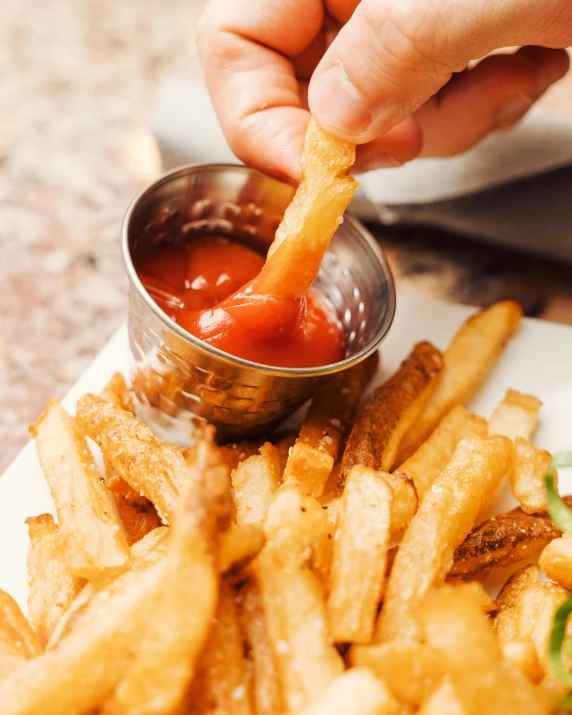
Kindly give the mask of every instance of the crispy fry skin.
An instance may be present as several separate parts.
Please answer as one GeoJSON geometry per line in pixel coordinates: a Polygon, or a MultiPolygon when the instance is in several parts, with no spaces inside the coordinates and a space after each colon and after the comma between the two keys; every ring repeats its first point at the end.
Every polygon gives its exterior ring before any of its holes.
{"type": "Polygon", "coordinates": [[[456,587],[446,586],[429,594],[418,614],[421,627],[425,641],[439,651],[459,697],[468,714],[506,715],[510,713],[520,713],[530,715],[546,715],[546,709],[540,694],[521,672],[502,658],[502,653],[492,626],[482,612],[480,598],[472,586],[468,584],[456,587]]]}
{"type": "Polygon", "coordinates": [[[265,540],[263,530],[253,525],[246,525],[238,526],[231,524],[228,530],[220,535],[217,557],[217,566],[220,573],[224,574],[238,572],[258,555],[264,544],[265,540]]]}
{"type": "Polygon", "coordinates": [[[115,372],[109,382],[101,393],[101,398],[118,406],[134,415],[135,413],[135,407],[132,393],[127,385],[123,376],[119,372],[115,372]]]}
{"type": "Polygon", "coordinates": [[[421,499],[450,460],[459,441],[464,437],[474,434],[484,438],[488,435],[487,422],[482,418],[469,412],[462,405],[456,405],[442,420],[430,436],[417,450],[414,454],[399,467],[399,471],[407,474],[413,479],[419,499],[421,499]]]}
{"type": "Polygon", "coordinates": [[[418,711],[418,715],[469,715],[458,696],[457,690],[449,678],[445,678],[436,690],[434,690],[423,703],[418,711]]]}
{"type": "Polygon", "coordinates": [[[216,609],[219,583],[216,562],[219,532],[228,528],[231,512],[229,471],[213,443],[214,433],[214,429],[199,443],[195,462],[190,466],[188,480],[184,485],[164,560],[165,572],[160,592],[153,609],[153,615],[140,643],[136,657],[105,708],[104,713],[122,715],[171,715],[181,703],[194,674],[196,660],[208,636],[210,625],[216,609]]]}
{"type": "Polygon", "coordinates": [[[284,482],[291,481],[300,483],[307,493],[315,497],[321,496],[334,464],[340,454],[344,439],[355,415],[360,398],[375,372],[380,361],[377,351],[364,361],[349,369],[336,374],[323,383],[315,394],[297,440],[290,452],[284,473],[284,482]]]}
{"type": "Polygon", "coordinates": [[[247,441],[224,445],[219,448],[222,456],[231,471],[237,468],[239,464],[254,455],[258,454],[260,448],[264,443],[264,441],[260,440],[258,441],[247,441]]]}
{"type": "MultiPolygon", "coordinates": [[[[448,576],[470,580],[486,575],[490,569],[507,566],[532,559],[551,541],[560,536],[560,532],[546,513],[531,515],[525,514],[519,507],[484,521],[473,529],[460,546],[455,550],[455,562],[448,576]]],[[[565,503],[572,508],[572,497],[564,497],[565,503]]]]}
{"type": "Polygon", "coordinates": [[[429,436],[446,414],[457,404],[466,404],[493,367],[506,342],[516,329],[522,316],[522,308],[512,301],[502,301],[471,316],[457,332],[444,354],[444,367],[436,389],[423,412],[409,431],[403,438],[395,464],[401,464],[412,455],[429,436]]]}
{"type": "Polygon", "coordinates": [[[277,450],[271,443],[266,443],[260,449],[260,454],[253,455],[238,465],[232,472],[231,478],[234,491],[234,499],[236,511],[236,520],[239,525],[249,524],[262,525],[268,508],[280,483],[280,462],[277,450]]]}
{"type": "Polygon", "coordinates": [[[497,437],[484,439],[474,436],[460,441],[448,466],[439,476],[421,503],[417,512],[411,521],[398,550],[388,582],[384,602],[377,625],[375,640],[379,642],[395,639],[417,639],[417,626],[415,615],[429,589],[444,581],[456,548],[470,530],[484,500],[495,490],[510,466],[511,444],[507,438],[497,437]]]}
{"type": "MultiPolygon", "coordinates": [[[[538,449],[521,437],[516,437],[514,441],[514,464],[509,476],[512,491],[520,506],[528,514],[545,512],[547,508],[546,488],[544,478],[551,459],[551,454],[545,450],[538,449]]],[[[558,485],[556,470],[554,470],[554,487],[558,485]]]]}
{"type": "Polygon", "coordinates": [[[343,219],[343,215],[358,186],[356,180],[346,175],[355,160],[355,146],[329,136],[311,119],[308,127],[301,161],[302,169],[302,181],[277,230],[275,240],[269,249],[267,262],[254,283],[254,293],[297,298],[304,295],[317,277],[322,259],[332,237],[343,219]]]}
{"type": "Polygon", "coordinates": [[[44,514],[26,520],[30,541],[30,547],[27,559],[29,589],[28,598],[28,611],[29,621],[43,645],[47,643],[56,625],[83,585],[83,581],[72,576],[67,567],[63,551],[65,546],[51,514],[44,514]]]}
{"type": "Polygon", "coordinates": [[[239,619],[248,650],[248,658],[252,664],[253,676],[253,696],[254,708],[256,715],[278,715],[284,711],[284,705],[280,681],[265,622],[263,605],[259,590],[254,582],[246,582],[239,591],[237,602],[239,619]]]}
{"type": "Polygon", "coordinates": [[[128,567],[130,558],[128,545],[109,496],[102,483],[102,477],[85,438],[74,421],[56,400],[51,400],[47,409],[30,430],[35,439],[38,456],[56,508],[60,533],[67,546],[64,552],[70,572],[78,578],[97,579],[119,572],[128,567]]]}
{"type": "Polygon", "coordinates": [[[385,578],[387,550],[391,531],[391,510],[393,491],[381,474],[369,468],[356,466],[350,471],[341,499],[341,511],[334,543],[330,577],[330,588],[327,603],[327,613],[330,633],[336,643],[369,643],[372,638],[378,606],[381,600],[385,578]]]}
{"type": "Polygon", "coordinates": [[[43,651],[42,645],[37,635],[13,598],[8,594],[0,589],[0,653],[24,659],[30,659],[40,655],[43,651]]]}
{"type": "Polygon", "coordinates": [[[394,462],[401,438],[412,425],[423,410],[436,386],[438,376],[443,364],[441,353],[428,342],[420,342],[414,348],[395,374],[375,391],[359,412],[348,440],[342,461],[341,480],[345,480],[351,468],[356,465],[369,467],[388,472],[394,462]]]}
{"type": "Polygon", "coordinates": [[[125,410],[94,395],[86,394],[77,403],[77,419],[80,426],[99,446],[104,456],[118,473],[136,492],[144,495],[153,503],[161,516],[170,522],[174,516],[181,486],[188,472],[188,467],[180,450],[176,447],[159,440],[151,430],[125,410]]]}
{"type": "Polygon", "coordinates": [[[504,399],[496,408],[489,422],[489,428],[490,434],[500,434],[514,440],[518,437],[527,440],[531,438],[537,426],[540,408],[542,404],[536,397],[511,390],[507,390],[504,399]]]}
{"type": "Polygon", "coordinates": [[[572,588],[572,533],[564,533],[560,538],[556,538],[545,547],[540,556],[539,561],[539,566],[546,576],[568,590],[572,588]]]}

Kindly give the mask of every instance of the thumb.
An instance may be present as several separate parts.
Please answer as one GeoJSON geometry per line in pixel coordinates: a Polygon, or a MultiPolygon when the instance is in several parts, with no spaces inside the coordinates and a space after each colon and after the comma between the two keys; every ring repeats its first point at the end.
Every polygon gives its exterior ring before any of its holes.
{"type": "Polygon", "coordinates": [[[572,40],[572,4],[565,0],[547,0],[541,3],[536,0],[404,0],[362,0],[348,22],[338,34],[315,71],[309,89],[309,107],[317,122],[327,131],[347,141],[362,143],[371,141],[411,114],[448,82],[454,72],[461,72],[471,60],[481,57],[496,49],[513,45],[540,44],[550,47],[563,47],[572,40]]]}

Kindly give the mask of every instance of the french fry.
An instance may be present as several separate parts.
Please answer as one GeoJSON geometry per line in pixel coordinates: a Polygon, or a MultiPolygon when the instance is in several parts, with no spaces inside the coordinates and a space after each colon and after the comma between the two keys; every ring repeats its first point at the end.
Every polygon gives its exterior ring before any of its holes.
{"type": "MultiPolygon", "coordinates": [[[[529,515],[523,512],[519,507],[486,520],[473,529],[460,546],[455,551],[454,564],[449,574],[450,577],[468,580],[479,578],[487,574],[491,569],[503,567],[530,561],[551,541],[559,536],[560,532],[547,514],[529,515]]],[[[563,497],[567,506],[572,506],[572,497],[563,497]]]]}
{"type": "Polygon", "coordinates": [[[414,642],[393,641],[386,643],[352,647],[349,653],[350,665],[367,667],[379,678],[386,683],[397,700],[407,705],[419,706],[439,684],[445,675],[445,665],[438,651],[430,646],[414,642]]]}
{"type": "Polygon", "coordinates": [[[231,524],[228,530],[220,535],[217,557],[217,565],[219,573],[224,574],[231,572],[239,571],[254,559],[264,545],[265,539],[262,529],[253,525],[238,526],[231,524]]]}
{"type": "Polygon", "coordinates": [[[444,469],[451,458],[458,443],[462,438],[475,434],[483,438],[488,436],[488,426],[486,420],[469,412],[461,405],[457,405],[443,418],[436,428],[428,438],[409,459],[399,466],[399,471],[407,474],[413,479],[419,499],[422,499],[437,477],[444,469]]]}
{"type": "Polygon", "coordinates": [[[541,681],[544,675],[544,671],[540,664],[535,645],[530,636],[526,636],[502,642],[501,646],[504,659],[511,663],[516,667],[527,677],[530,682],[537,684],[541,681]]]}
{"type": "Polygon", "coordinates": [[[352,668],[337,676],[314,701],[311,705],[303,711],[302,715],[346,715],[350,713],[354,715],[399,715],[400,709],[398,704],[392,697],[387,687],[366,668],[352,668]]]}
{"type": "MultiPolygon", "coordinates": [[[[547,451],[536,448],[524,439],[517,437],[514,442],[514,461],[513,468],[509,474],[511,487],[513,494],[519,503],[522,510],[529,514],[545,512],[547,508],[546,489],[544,480],[552,455],[547,451]]],[[[554,476],[554,485],[557,489],[557,477],[556,470],[553,470],[554,476]]]]}
{"type": "Polygon", "coordinates": [[[375,391],[360,410],[348,439],[341,466],[341,479],[343,484],[351,468],[356,465],[370,467],[388,472],[394,462],[401,439],[418,418],[436,387],[437,379],[443,365],[441,353],[428,342],[420,342],[414,348],[395,374],[375,391]]]}
{"type": "Polygon", "coordinates": [[[382,596],[386,567],[386,556],[390,537],[393,491],[384,479],[373,469],[355,466],[349,473],[341,500],[341,511],[334,543],[330,577],[330,588],[327,603],[327,613],[330,633],[336,643],[368,643],[372,638],[378,606],[382,596]]]}
{"type": "Polygon", "coordinates": [[[564,533],[561,537],[554,540],[547,545],[542,552],[539,559],[539,565],[541,570],[545,573],[547,577],[566,589],[572,589],[572,533],[564,533]]]}
{"type": "Polygon", "coordinates": [[[216,553],[219,532],[228,527],[230,516],[230,479],[228,468],[211,442],[212,436],[206,435],[198,446],[196,460],[191,466],[188,480],[184,487],[175,521],[169,535],[169,542],[164,561],[165,571],[159,595],[154,605],[153,613],[134,660],[104,709],[105,714],[138,715],[145,713],[165,714],[174,713],[183,700],[194,673],[196,660],[207,638],[211,621],[215,613],[218,593],[218,578],[216,566],[216,553]]]}
{"type": "Polygon", "coordinates": [[[0,589],[0,653],[26,659],[34,658],[43,652],[43,647],[37,635],[13,598],[8,594],[0,589]]]}
{"type": "Polygon", "coordinates": [[[28,596],[28,612],[29,622],[43,645],[47,643],[57,623],[79,592],[85,582],[72,576],[67,567],[62,541],[60,537],[58,527],[55,523],[51,514],[43,514],[37,517],[27,519],[30,546],[27,561],[29,591],[28,596]]]}
{"type": "Polygon", "coordinates": [[[260,454],[252,456],[239,464],[233,471],[231,476],[235,497],[236,518],[239,525],[249,524],[262,525],[267,511],[280,482],[280,462],[278,452],[272,444],[267,443],[260,448],[260,454]]]}
{"type": "Polygon", "coordinates": [[[391,540],[392,544],[398,543],[401,539],[404,531],[415,514],[417,510],[419,502],[418,496],[412,479],[408,474],[397,472],[392,473],[379,471],[378,474],[388,483],[391,488],[393,493],[391,515],[391,540]]]}
{"type": "Polygon", "coordinates": [[[130,558],[128,545],[115,511],[101,480],[101,476],[85,439],[72,419],[56,400],[51,400],[47,409],[30,431],[35,438],[37,451],[57,511],[60,536],[67,546],[65,553],[68,568],[74,577],[91,580],[119,572],[128,567],[130,558]]]}
{"type": "Polygon", "coordinates": [[[112,496],[116,506],[122,524],[125,530],[127,542],[130,546],[138,541],[148,533],[161,526],[161,521],[154,507],[150,501],[144,497],[142,497],[133,490],[129,488],[125,493],[112,492],[112,496]]]}
{"type": "Polygon", "coordinates": [[[423,412],[402,440],[395,464],[401,464],[412,455],[429,436],[446,414],[457,404],[466,404],[493,367],[505,344],[517,328],[522,316],[522,311],[519,305],[511,301],[502,301],[471,316],[454,336],[444,355],[444,368],[435,390],[423,412]]]}
{"type": "Polygon", "coordinates": [[[154,505],[161,517],[170,523],[174,516],[181,487],[187,477],[189,468],[180,450],[176,447],[159,440],[151,430],[125,410],[94,395],[86,394],[77,403],[77,421],[85,433],[98,444],[104,456],[121,477],[129,484],[134,491],[147,497],[154,505]]]}
{"type": "Polygon", "coordinates": [[[147,568],[133,568],[122,574],[106,587],[95,594],[77,620],[69,634],[54,648],[26,663],[0,685],[0,701],[2,705],[2,715],[62,715],[82,715],[98,707],[107,694],[113,689],[129,664],[138,646],[150,617],[149,606],[157,596],[164,571],[160,562],[147,568]]]}
{"type": "Polygon", "coordinates": [[[501,589],[496,599],[498,610],[495,620],[495,629],[500,640],[505,644],[521,637],[519,630],[519,619],[517,606],[524,590],[530,585],[538,582],[540,571],[535,563],[517,570],[507,581],[501,589]]]}
{"type": "Polygon", "coordinates": [[[377,642],[395,639],[416,639],[418,630],[415,615],[425,595],[431,587],[443,582],[452,564],[454,551],[470,530],[482,503],[495,489],[510,465],[511,442],[505,438],[497,437],[484,440],[475,436],[460,441],[446,469],[441,473],[423,499],[402,540],[387,584],[385,597],[376,632],[377,642]]]}
{"type": "Polygon", "coordinates": [[[23,658],[3,651],[0,645],[0,684],[11,676],[25,664],[26,660],[23,658]]]}
{"type": "Polygon", "coordinates": [[[225,445],[224,445],[219,448],[222,457],[231,471],[237,468],[239,464],[243,462],[250,457],[257,454],[264,443],[263,441],[248,441],[225,445]]]}
{"type": "Polygon", "coordinates": [[[333,555],[336,531],[337,531],[342,504],[341,497],[337,497],[326,504],[322,504],[323,515],[325,515],[325,521],[322,527],[317,524],[316,531],[316,539],[312,547],[312,556],[310,564],[311,568],[319,577],[324,588],[325,596],[329,595],[330,585],[330,574],[333,555]]]}
{"type": "Polygon", "coordinates": [[[426,597],[418,616],[423,635],[429,645],[439,651],[446,664],[447,671],[456,690],[457,695],[468,715],[506,715],[510,713],[526,713],[532,715],[547,715],[543,700],[534,687],[522,673],[510,663],[504,660],[492,626],[482,613],[480,597],[469,584],[456,587],[446,586],[433,592],[426,597]]]}
{"type": "Polygon", "coordinates": [[[135,413],[135,406],[132,393],[127,385],[123,376],[119,372],[115,372],[110,380],[101,393],[101,398],[118,406],[134,415],[135,413]]]}
{"type": "Polygon", "coordinates": [[[284,706],[280,681],[274,656],[268,636],[260,593],[255,583],[248,582],[242,586],[238,596],[238,615],[242,631],[246,641],[253,670],[253,685],[252,691],[255,715],[275,715],[284,712],[284,706]]]}
{"type": "Polygon", "coordinates": [[[323,383],[314,396],[296,442],[290,452],[284,472],[284,482],[292,481],[300,483],[308,494],[315,497],[321,496],[334,465],[341,451],[343,443],[356,411],[362,394],[377,368],[379,360],[377,351],[368,358],[349,369],[336,374],[323,383]]]}
{"type": "Polygon", "coordinates": [[[236,610],[232,588],[222,580],[218,606],[205,649],[200,658],[195,679],[187,697],[194,713],[225,713],[225,715],[250,715],[253,711],[242,638],[236,610]]]}
{"type": "Polygon", "coordinates": [[[257,294],[291,297],[302,297],[316,279],[322,259],[332,237],[343,220],[343,215],[357,188],[357,182],[346,173],[355,161],[355,146],[326,135],[314,120],[310,120],[307,131],[301,160],[302,172],[302,181],[277,230],[275,239],[268,252],[267,261],[254,283],[253,292],[257,294]]]}
{"type": "Polygon", "coordinates": [[[297,440],[297,434],[294,432],[289,432],[280,437],[274,444],[278,453],[280,468],[280,479],[283,480],[284,471],[285,471],[290,452],[297,440]]]}
{"type": "Polygon", "coordinates": [[[495,613],[498,609],[497,603],[494,598],[492,598],[483,585],[479,582],[474,582],[473,587],[476,593],[480,596],[483,613],[488,614],[495,613]]]}
{"type": "Polygon", "coordinates": [[[538,423],[539,413],[542,402],[535,397],[523,394],[513,390],[507,390],[504,399],[496,408],[489,422],[489,431],[491,435],[499,434],[514,440],[518,437],[525,440],[530,440],[538,423]]]}
{"type": "Polygon", "coordinates": [[[456,689],[449,679],[445,679],[439,687],[428,696],[418,711],[418,715],[467,715],[467,711],[460,700],[456,689]]]}

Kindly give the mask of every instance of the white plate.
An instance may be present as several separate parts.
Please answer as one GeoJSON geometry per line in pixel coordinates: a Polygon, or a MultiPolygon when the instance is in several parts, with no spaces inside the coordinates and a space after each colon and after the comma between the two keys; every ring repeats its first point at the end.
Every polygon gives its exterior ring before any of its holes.
{"type": "MultiPolygon", "coordinates": [[[[551,451],[572,447],[572,329],[559,325],[527,319],[506,349],[491,375],[471,406],[482,415],[489,416],[508,388],[532,393],[543,401],[540,426],[535,437],[535,443],[551,451]]],[[[27,528],[24,523],[27,517],[54,510],[53,504],[36,457],[34,445],[29,443],[0,479],[0,587],[9,592],[24,609],[27,595],[26,560],[28,545],[27,528]]],[[[415,342],[426,338],[442,349],[472,309],[464,306],[448,304],[413,295],[400,295],[394,325],[382,349],[383,366],[378,377],[378,383],[396,369],[415,342]]],[[[99,392],[116,369],[127,373],[130,361],[126,326],[122,326],[63,401],[66,408],[73,412],[77,398],[86,392],[99,392]]],[[[568,469],[568,474],[561,472],[561,489],[563,493],[572,493],[572,475],[568,469]]],[[[499,500],[498,511],[512,507],[515,503],[508,491],[499,500]]]]}

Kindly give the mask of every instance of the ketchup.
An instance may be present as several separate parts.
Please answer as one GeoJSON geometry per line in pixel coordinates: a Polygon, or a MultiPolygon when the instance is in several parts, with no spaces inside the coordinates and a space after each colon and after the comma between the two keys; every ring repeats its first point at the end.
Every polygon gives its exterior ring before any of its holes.
{"type": "Polygon", "coordinates": [[[184,329],[209,344],[235,356],[270,366],[307,368],[334,363],[343,358],[345,347],[344,335],[334,307],[313,287],[302,299],[257,294],[253,285],[265,262],[264,257],[245,245],[220,236],[205,236],[183,245],[162,245],[153,249],[137,262],[136,269],[145,288],[160,308],[184,329]]]}

